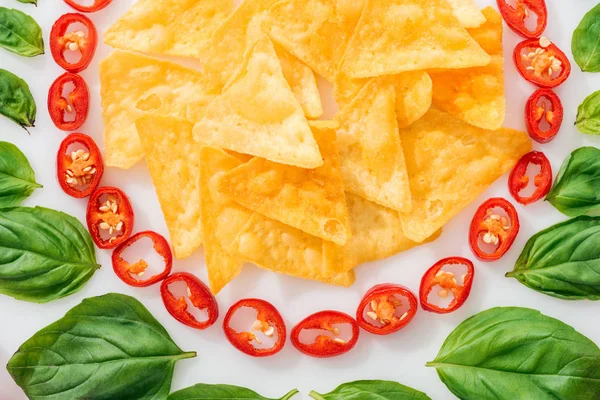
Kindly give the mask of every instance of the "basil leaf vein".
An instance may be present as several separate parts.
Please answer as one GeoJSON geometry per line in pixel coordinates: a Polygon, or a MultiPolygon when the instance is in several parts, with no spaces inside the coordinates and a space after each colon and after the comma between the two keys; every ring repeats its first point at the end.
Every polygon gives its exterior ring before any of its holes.
{"type": "Polygon", "coordinates": [[[174,392],[168,396],[168,400],[214,400],[218,399],[235,400],[251,399],[254,400],[288,400],[295,396],[299,391],[295,389],[278,399],[271,399],[264,397],[249,389],[239,386],[219,384],[196,384],[196,385],[174,392]]]}
{"type": "Polygon", "coordinates": [[[600,72],[600,3],[585,15],[573,34],[572,41],[572,52],[575,60],[583,72],[600,72]]]}
{"type": "Polygon", "coordinates": [[[6,70],[0,68],[0,114],[10,119],[25,129],[34,126],[37,110],[35,101],[26,82],[17,76],[6,70]]]}
{"type": "Polygon", "coordinates": [[[310,397],[316,400],[341,400],[350,399],[373,400],[431,400],[426,394],[397,382],[381,380],[362,380],[342,384],[328,394],[320,394],[314,391],[310,392],[310,397]]]}
{"type": "Polygon", "coordinates": [[[27,159],[19,149],[13,144],[6,142],[0,142],[0,208],[16,206],[31,195],[35,189],[43,187],[35,182],[35,174],[27,159]]]}
{"type": "Polygon", "coordinates": [[[41,28],[33,18],[19,10],[0,7],[0,47],[17,54],[28,57],[44,54],[44,45],[41,28]]]}

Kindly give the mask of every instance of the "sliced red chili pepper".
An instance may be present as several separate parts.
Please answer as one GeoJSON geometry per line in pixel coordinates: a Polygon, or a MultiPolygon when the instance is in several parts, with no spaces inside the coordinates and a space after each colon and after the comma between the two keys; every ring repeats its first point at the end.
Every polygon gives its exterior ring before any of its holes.
{"type": "Polygon", "coordinates": [[[471,290],[475,272],[473,263],[468,259],[460,257],[451,257],[440,260],[426,272],[422,278],[419,291],[421,305],[424,310],[441,314],[451,313],[461,307],[467,299],[471,290]],[[453,298],[449,304],[444,307],[439,306],[430,302],[429,297],[431,293],[437,287],[441,287],[437,295],[441,298],[447,298],[452,292],[453,298]],[[459,285],[453,272],[443,269],[450,265],[462,265],[466,267],[467,271],[462,277],[462,284],[459,285]]]}
{"type": "Polygon", "coordinates": [[[536,38],[540,36],[546,28],[548,16],[546,5],[544,0],[516,0],[515,6],[508,4],[507,0],[497,0],[499,10],[504,20],[513,31],[525,38],[536,38]],[[527,19],[531,13],[535,14],[537,18],[535,29],[531,30],[526,26],[527,19]]]}
{"type": "Polygon", "coordinates": [[[485,261],[494,261],[500,259],[510,248],[515,240],[520,228],[519,220],[517,212],[513,205],[505,199],[501,198],[491,198],[482,204],[476,212],[471,223],[469,237],[469,243],[472,250],[478,259],[485,261]],[[494,209],[499,208],[505,211],[508,216],[500,216],[494,209]],[[482,248],[482,246],[490,246],[489,252],[482,248]]]}
{"type": "Polygon", "coordinates": [[[128,197],[124,192],[114,187],[103,187],[96,190],[91,196],[88,203],[86,217],[88,228],[93,239],[97,246],[102,249],[111,249],[115,248],[127,240],[131,235],[134,223],[134,212],[128,197]]]}
{"type": "Polygon", "coordinates": [[[382,284],[373,287],[366,293],[359,305],[357,312],[356,320],[359,326],[372,334],[381,335],[387,335],[398,331],[406,326],[415,316],[418,308],[417,303],[417,299],[411,291],[403,286],[391,284],[382,284]]]}
{"type": "Polygon", "coordinates": [[[186,272],[174,274],[168,277],[162,282],[160,290],[163,302],[168,312],[176,319],[180,322],[190,327],[201,330],[206,329],[214,324],[218,318],[218,305],[215,298],[207,286],[195,276],[186,272]],[[176,298],[168,287],[175,282],[184,282],[187,286],[187,295],[192,305],[198,309],[207,311],[207,321],[198,321],[188,310],[188,305],[184,297],[176,298]]]}
{"type": "Polygon", "coordinates": [[[541,88],[536,91],[528,100],[526,104],[526,123],[528,132],[531,138],[540,143],[546,143],[552,141],[558,133],[562,124],[564,112],[561,100],[551,89],[541,88]]]}
{"type": "Polygon", "coordinates": [[[112,255],[112,260],[113,268],[117,276],[124,282],[131,286],[138,287],[146,287],[154,284],[166,278],[171,272],[173,259],[171,250],[167,241],[163,236],[151,231],[145,231],[136,234],[124,242],[116,248],[112,255]],[[141,259],[133,264],[128,263],[121,255],[127,249],[143,238],[148,238],[152,240],[154,249],[164,260],[165,266],[162,272],[147,279],[136,279],[133,275],[140,277],[143,275],[149,266],[145,260],[141,259]]]}
{"type": "Polygon", "coordinates": [[[100,10],[108,6],[113,0],[95,0],[93,4],[88,6],[81,5],[75,0],[64,0],[67,4],[78,11],[83,12],[95,12],[100,10]]]}
{"type": "Polygon", "coordinates": [[[531,204],[543,198],[550,191],[552,184],[552,168],[550,162],[542,152],[533,151],[523,156],[515,166],[510,175],[509,180],[509,190],[514,199],[519,203],[525,205],[531,204]],[[534,178],[535,191],[529,197],[522,197],[519,193],[529,185],[529,179],[527,172],[528,166],[533,164],[540,166],[540,171],[534,178]]]}
{"type": "Polygon", "coordinates": [[[229,342],[240,351],[253,357],[265,357],[273,355],[277,353],[284,347],[286,340],[286,328],[284,320],[278,310],[269,302],[259,299],[242,299],[236,303],[228,310],[223,323],[224,332],[229,342]],[[257,311],[257,315],[256,320],[249,331],[238,332],[231,327],[231,320],[238,311],[244,307],[251,308],[257,311]],[[259,348],[254,345],[254,342],[259,345],[263,344],[255,332],[261,332],[269,338],[277,334],[276,342],[269,348],[259,348]]]}
{"type": "Polygon", "coordinates": [[[312,357],[325,358],[338,356],[348,352],[354,348],[359,338],[360,329],[355,319],[348,315],[337,311],[321,311],[309,316],[296,325],[293,329],[291,335],[292,344],[301,352],[312,357]],[[309,344],[303,343],[300,339],[300,333],[305,330],[320,330],[330,332],[334,337],[323,335],[317,336],[314,342],[309,344]],[[340,329],[334,325],[341,325],[344,324],[350,325],[352,330],[352,337],[347,341],[340,338],[340,329]]]}
{"type": "Polygon", "coordinates": [[[100,150],[94,141],[90,136],[80,133],[74,133],[69,135],[62,141],[57,154],[57,177],[60,185],[63,191],[70,196],[77,198],[84,198],[89,196],[95,191],[99,184],[104,171],[104,167],[100,150]]]}
{"type": "Polygon", "coordinates": [[[519,72],[526,80],[540,87],[548,88],[552,88],[557,86],[564,82],[569,76],[571,71],[571,64],[564,52],[546,38],[542,37],[539,39],[529,39],[522,42],[517,45],[514,51],[514,61],[519,72]]]}
{"type": "Polygon", "coordinates": [[[50,47],[53,58],[58,65],[67,71],[73,73],[78,73],[86,69],[91,62],[94,56],[97,43],[97,31],[92,21],[84,15],[75,13],[70,13],[62,16],[55,22],[52,28],[50,36],[50,47]],[[69,62],[64,54],[68,52],[75,53],[80,52],[80,59],[76,62],[69,62]],[[67,32],[70,26],[77,23],[84,25],[87,30],[87,35],[83,30],[79,30],[72,32],[67,32]]]}
{"type": "Polygon", "coordinates": [[[49,89],[48,96],[48,108],[51,119],[57,128],[64,131],[73,131],[79,129],[84,123],[87,117],[89,106],[89,91],[85,82],[81,76],[67,72],[56,79],[49,89]],[[73,88],[65,98],[63,92],[67,84],[72,84],[73,88]],[[66,120],[66,113],[75,113],[75,118],[71,121],[66,120]]]}

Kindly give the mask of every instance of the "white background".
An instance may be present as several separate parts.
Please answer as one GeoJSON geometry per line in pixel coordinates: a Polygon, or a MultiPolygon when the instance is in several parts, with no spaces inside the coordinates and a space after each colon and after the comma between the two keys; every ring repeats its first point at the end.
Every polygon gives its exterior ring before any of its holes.
{"type": "MultiPolygon", "coordinates": [[[[326,392],[344,382],[360,379],[386,379],[395,380],[426,392],[434,399],[450,399],[454,398],[437,377],[436,371],[423,365],[433,359],[447,335],[462,321],[475,313],[496,306],[521,306],[534,308],[569,324],[596,342],[600,344],[599,304],[586,301],[570,302],[541,295],[504,276],[510,270],[528,238],[536,232],[566,218],[545,202],[526,207],[518,206],[522,225],[520,234],[512,249],[501,261],[489,264],[476,262],[477,276],[468,302],[453,314],[441,316],[420,311],[408,327],[396,334],[385,337],[376,337],[363,332],[356,348],[350,353],[338,358],[323,360],[310,358],[299,353],[289,343],[278,356],[257,360],[239,353],[226,340],[220,327],[223,316],[230,305],[239,298],[254,296],[269,300],[277,306],[287,321],[288,329],[305,316],[322,309],[334,309],[353,314],[364,292],[375,284],[387,282],[401,283],[416,292],[423,272],[439,259],[453,255],[465,256],[474,259],[467,245],[468,224],[477,206],[490,196],[499,195],[510,199],[505,176],[443,229],[443,236],[434,243],[377,263],[362,266],[357,271],[357,283],[349,289],[331,287],[262,271],[250,266],[217,297],[222,311],[218,323],[206,331],[194,331],[173,320],[161,303],[158,287],[134,289],[121,282],[112,271],[109,252],[99,250],[96,254],[103,267],[80,292],[65,299],[42,305],[27,303],[0,295],[0,400],[19,400],[27,398],[14,383],[4,367],[19,345],[41,328],[63,316],[65,312],[87,297],[113,292],[129,294],[141,300],[167,329],[181,349],[198,351],[198,358],[178,362],[171,389],[177,390],[199,382],[236,384],[252,388],[265,396],[279,397],[292,388],[299,388],[303,394],[297,398],[307,398],[311,389],[326,392]]],[[[35,192],[25,205],[41,205],[67,212],[84,221],[86,201],[70,198],[61,191],[55,178],[55,154],[65,134],[56,129],[49,118],[46,107],[47,89],[63,71],[54,63],[48,48],[49,32],[54,20],[70,10],[61,0],[39,0],[38,8],[11,0],[0,0],[0,5],[18,8],[33,16],[43,28],[47,54],[32,59],[24,58],[0,49],[0,67],[18,74],[28,82],[38,105],[37,122],[30,135],[5,118],[0,118],[0,139],[16,144],[29,159],[43,188],[35,192]]],[[[600,145],[599,139],[579,134],[573,125],[577,107],[586,96],[600,88],[600,74],[582,74],[573,61],[573,72],[569,80],[557,90],[565,107],[565,120],[559,136],[552,143],[534,148],[544,150],[556,171],[570,151],[584,145],[600,145]]],[[[104,175],[103,184],[121,187],[130,195],[136,213],[136,231],[151,229],[169,236],[144,162],[132,169],[125,171],[109,168],[104,175]]],[[[548,0],[549,20],[546,35],[570,56],[571,34],[585,13],[597,4],[597,0],[548,0]]],[[[505,126],[524,130],[523,110],[526,99],[535,89],[518,75],[511,60],[512,50],[519,39],[512,31],[505,29],[506,85],[508,111],[505,126]]],[[[90,116],[81,131],[90,135],[102,146],[102,125],[99,93],[98,62],[108,54],[109,48],[101,43],[92,64],[83,74],[92,92],[90,116]]],[[[116,0],[107,9],[91,15],[100,33],[106,30],[135,0],[116,0]]],[[[174,271],[190,271],[207,280],[202,251],[198,251],[191,259],[175,262],[174,271]]],[[[496,2],[477,1],[482,7],[496,2]]],[[[328,104],[329,113],[336,106],[328,104]]]]}

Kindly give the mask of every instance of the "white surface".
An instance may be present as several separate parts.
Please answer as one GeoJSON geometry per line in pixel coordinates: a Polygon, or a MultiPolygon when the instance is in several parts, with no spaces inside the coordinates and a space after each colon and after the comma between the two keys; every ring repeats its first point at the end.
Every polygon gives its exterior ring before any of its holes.
{"type": "MultiPolygon", "coordinates": [[[[517,207],[522,221],[521,233],[509,254],[498,263],[476,263],[477,274],[471,295],[466,305],[453,314],[441,316],[420,311],[408,327],[395,335],[380,338],[363,332],[355,350],[342,357],[325,360],[312,359],[297,352],[290,343],[278,356],[258,361],[239,353],[226,340],[219,326],[227,309],[236,299],[252,296],[264,298],[275,303],[287,321],[288,329],[305,316],[322,309],[335,309],[353,314],[364,292],[376,283],[393,282],[404,284],[417,293],[420,279],[425,270],[436,261],[446,256],[459,255],[474,259],[467,245],[467,228],[474,211],[481,202],[494,194],[510,198],[504,177],[449,224],[438,241],[384,261],[363,266],[357,270],[357,283],[350,289],[336,288],[261,271],[250,266],[218,296],[222,316],[214,327],[204,332],[189,329],[171,318],[162,304],[157,287],[134,289],[121,282],[112,271],[109,252],[98,250],[97,255],[103,267],[79,293],[49,304],[40,305],[17,301],[0,295],[0,399],[20,400],[27,398],[14,383],[4,367],[19,345],[37,331],[60,317],[84,298],[111,292],[120,292],[139,298],[167,329],[182,349],[198,351],[198,358],[178,362],[171,390],[176,390],[198,383],[225,383],[247,386],[266,396],[279,397],[292,388],[300,389],[305,400],[311,388],[324,393],[344,382],[360,379],[386,379],[395,380],[426,392],[434,399],[450,399],[454,398],[438,378],[434,369],[424,367],[425,362],[434,358],[446,336],[464,319],[490,307],[511,305],[535,308],[572,326],[599,344],[598,305],[588,301],[570,302],[541,295],[504,276],[512,267],[527,239],[536,232],[566,218],[548,204],[538,203],[527,208],[517,207]]],[[[18,8],[33,16],[43,27],[47,53],[29,60],[0,49],[0,67],[18,74],[29,83],[38,106],[37,123],[30,136],[7,119],[0,118],[0,139],[16,144],[30,160],[44,188],[35,192],[25,205],[41,205],[65,211],[84,221],[86,201],[73,199],[62,193],[55,179],[55,153],[65,134],[55,128],[47,115],[46,98],[48,87],[62,72],[50,56],[47,42],[52,23],[69,9],[61,0],[40,0],[38,8],[11,0],[0,0],[0,5],[18,8]]],[[[573,126],[577,107],[587,95],[600,88],[600,74],[582,74],[573,62],[573,73],[569,80],[557,90],[565,105],[565,120],[558,138],[550,144],[535,147],[543,150],[556,170],[570,151],[583,145],[600,145],[599,139],[579,134],[573,126]]],[[[128,171],[107,169],[102,184],[119,186],[130,195],[136,212],[136,231],[151,229],[168,235],[150,178],[144,164],[140,164],[128,171]]],[[[597,0],[547,0],[550,16],[546,35],[570,56],[571,34],[585,12],[596,4],[597,0]]],[[[512,31],[506,30],[505,42],[508,113],[505,126],[524,129],[523,106],[535,88],[520,78],[511,61],[512,50],[519,39],[512,31]]],[[[81,131],[92,135],[102,147],[102,125],[99,101],[98,63],[110,50],[101,44],[92,65],[82,73],[92,92],[92,104],[89,118],[81,131]]],[[[135,0],[115,0],[108,8],[91,16],[101,33],[135,0]]],[[[206,280],[202,251],[198,251],[191,259],[175,262],[175,271],[191,271],[206,280]]],[[[479,0],[481,6],[496,2],[479,0]]]]}

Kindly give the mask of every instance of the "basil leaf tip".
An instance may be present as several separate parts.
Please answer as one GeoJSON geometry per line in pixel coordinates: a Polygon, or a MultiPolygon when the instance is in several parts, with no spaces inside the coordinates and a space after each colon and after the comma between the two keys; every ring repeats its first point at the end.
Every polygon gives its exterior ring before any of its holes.
{"type": "Polygon", "coordinates": [[[19,205],[24,200],[30,196],[34,190],[43,187],[35,181],[35,174],[24,154],[14,145],[10,143],[0,141],[0,209],[19,205]]]}
{"type": "Polygon", "coordinates": [[[4,69],[0,69],[0,114],[3,115],[19,125],[27,131],[27,127],[33,127],[35,123],[37,108],[33,97],[27,84],[24,80],[4,69]]]}
{"type": "Polygon", "coordinates": [[[41,27],[38,24],[32,17],[19,10],[0,7],[0,47],[19,55],[28,57],[32,57],[44,54],[44,45],[41,27]]]}
{"type": "Polygon", "coordinates": [[[572,52],[576,62],[583,72],[600,72],[600,4],[598,4],[585,15],[578,26],[573,33],[572,42],[572,52]]]}

